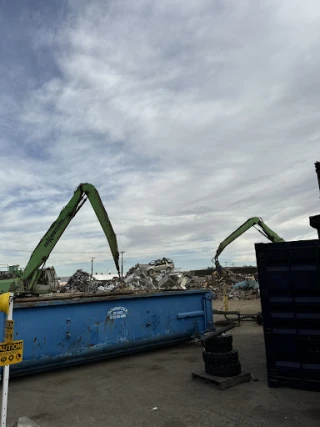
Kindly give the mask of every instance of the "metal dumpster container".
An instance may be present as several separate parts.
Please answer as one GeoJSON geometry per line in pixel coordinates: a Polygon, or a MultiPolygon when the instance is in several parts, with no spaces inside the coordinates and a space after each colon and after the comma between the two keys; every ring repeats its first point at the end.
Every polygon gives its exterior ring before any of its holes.
{"type": "Polygon", "coordinates": [[[320,240],[304,240],[279,243],[255,244],[257,260],[262,308],[264,333],[267,360],[268,382],[270,387],[288,387],[320,391],[320,240]]]}
{"type": "MultiPolygon", "coordinates": [[[[23,362],[11,366],[9,375],[16,376],[70,366],[135,352],[186,341],[213,328],[212,299],[211,290],[189,290],[126,295],[66,296],[28,299],[16,301],[13,314],[14,322],[14,339],[24,339],[24,351],[23,362]]],[[[0,330],[3,331],[5,316],[0,317],[0,330]]]]}

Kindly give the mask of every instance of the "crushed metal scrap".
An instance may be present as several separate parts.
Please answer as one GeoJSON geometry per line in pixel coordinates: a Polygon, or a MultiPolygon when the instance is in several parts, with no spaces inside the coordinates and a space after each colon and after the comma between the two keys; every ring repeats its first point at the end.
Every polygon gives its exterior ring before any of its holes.
{"type": "Polygon", "coordinates": [[[122,282],[117,276],[110,280],[98,280],[94,278],[88,273],[82,270],[77,270],[74,275],[70,277],[66,285],[60,289],[60,292],[66,292],[70,293],[77,292],[89,293],[93,294],[103,292],[116,292],[120,290],[142,291],[165,290],[179,290],[203,288],[211,288],[215,299],[222,299],[225,286],[230,299],[253,299],[259,297],[259,289],[258,282],[251,276],[240,274],[236,274],[226,269],[227,275],[223,278],[215,271],[210,275],[202,276],[193,276],[191,272],[181,272],[174,269],[169,272],[163,271],[151,274],[148,269],[148,265],[142,264],[137,264],[130,268],[122,282]]]}
{"type": "Polygon", "coordinates": [[[128,289],[136,290],[140,290],[173,289],[189,289],[193,282],[192,278],[181,272],[173,270],[167,272],[164,270],[156,274],[150,274],[144,265],[137,264],[129,270],[124,280],[125,284],[128,289]]]}
{"type": "Polygon", "coordinates": [[[60,292],[65,292],[70,293],[74,292],[95,293],[106,291],[113,291],[116,287],[119,289],[120,282],[108,281],[103,281],[94,279],[90,274],[80,269],[79,269],[70,277],[66,285],[60,289],[60,292]]]}
{"type": "Polygon", "coordinates": [[[138,264],[129,270],[129,271],[122,282],[116,277],[111,280],[104,281],[95,279],[88,273],[82,270],[77,270],[69,279],[65,286],[61,287],[60,292],[72,293],[75,292],[94,293],[105,292],[110,292],[122,290],[145,291],[168,289],[187,289],[200,286],[189,276],[177,271],[171,271],[167,273],[164,270],[157,274],[150,274],[145,266],[143,266],[138,264]]]}
{"type": "Polygon", "coordinates": [[[220,276],[217,271],[213,271],[211,275],[205,276],[204,287],[211,288],[216,299],[222,300],[223,298],[224,289],[226,288],[228,295],[229,299],[239,300],[240,299],[254,299],[259,298],[259,285],[257,281],[257,275],[247,275],[234,272],[230,270],[224,269],[224,277],[220,276]]]}

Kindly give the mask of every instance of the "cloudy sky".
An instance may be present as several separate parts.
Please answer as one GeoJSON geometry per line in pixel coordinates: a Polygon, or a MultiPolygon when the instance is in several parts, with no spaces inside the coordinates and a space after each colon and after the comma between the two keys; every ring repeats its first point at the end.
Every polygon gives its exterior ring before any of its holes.
{"type": "MultiPolygon", "coordinates": [[[[1,182],[0,263],[26,265],[32,251],[82,181],[92,183],[98,189],[118,237],[119,249],[125,251],[125,270],[136,263],[164,256],[171,257],[179,268],[190,269],[209,266],[219,242],[249,217],[261,216],[267,224],[286,240],[316,238],[316,233],[309,225],[309,216],[320,212],[320,202],[313,162],[319,160],[320,118],[319,102],[320,56],[320,2],[316,0],[240,0],[111,0],[107,1],[55,0],[0,0],[0,106],[1,182]]],[[[90,256],[95,256],[95,270],[99,272],[115,271],[108,245],[90,204],[86,203],[66,231],[49,258],[48,265],[55,265],[59,275],[70,275],[78,268],[90,269],[90,256]]],[[[251,230],[227,248],[220,258],[223,263],[255,264],[254,243],[267,241],[255,230],[251,230]]]]}

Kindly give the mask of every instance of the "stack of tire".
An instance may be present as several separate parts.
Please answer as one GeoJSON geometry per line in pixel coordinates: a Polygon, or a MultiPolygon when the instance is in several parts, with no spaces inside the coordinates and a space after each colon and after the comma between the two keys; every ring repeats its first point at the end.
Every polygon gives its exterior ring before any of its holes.
{"type": "Polygon", "coordinates": [[[238,351],[233,349],[233,338],[231,334],[227,333],[207,339],[204,344],[203,359],[205,366],[205,372],[211,375],[221,377],[231,377],[239,375],[241,372],[241,366],[238,355],[238,351]]]}

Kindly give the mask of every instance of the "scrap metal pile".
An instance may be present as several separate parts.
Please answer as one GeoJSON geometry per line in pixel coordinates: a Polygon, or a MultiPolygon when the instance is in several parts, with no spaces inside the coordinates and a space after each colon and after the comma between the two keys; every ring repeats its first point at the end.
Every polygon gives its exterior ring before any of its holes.
{"type": "Polygon", "coordinates": [[[80,269],[79,269],[70,277],[65,287],[61,288],[60,292],[77,292],[92,293],[105,292],[103,291],[109,292],[114,290],[120,287],[120,282],[112,281],[102,281],[94,279],[90,274],[80,269]]]}
{"type": "Polygon", "coordinates": [[[150,276],[143,265],[138,264],[129,270],[124,280],[126,288],[134,290],[175,289],[183,289],[208,288],[212,289],[214,297],[222,300],[225,286],[230,299],[254,299],[259,297],[259,286],[254,277],[242,274],[236,274],[228,270],[223,270],[226,272],[222,278],[215,270],[210,276],[194,276],[190,274],[173,270],[167,274],[164,270],[160,273],[150,276]]]}
{"type": "Polygon", "coordinates": [[[224,288],[226,288],[229,298],[237,300],[240,299],[254,299],[259,297],[259,285],[257,281],[256,282],[257,276],[256,275],[252,276],[244,275],[245,274],[234,273],[230,270],[224,269],[224,274],[222,277],[217,271],[213,271],[212,275],[206,276],[204,286],[212,289],[216,299],[223,299],[224,288]]]}
{"type": "Polygon", "coordinates": [[[193,286],[193,281],[191,277],[182,273],[173,270],[167,273],[164,270],[156,274],[149,274],[145,268],[139,264],[138,264],[129,270],[124,280],[126,287],[133,290],[140,290],[173,289],[188,289],[193,286]]]}
{"type": "MultiPolygon", "coordinates": [[[[93,294],[101,292],[112,292],[122,290],[147,291],[169,289],[189,289],[193,287],[201,287],[192,277],[179,272],[173,271],[167,273],[163,271],[157,274],[151,274],[147,272],[146,268],[138,264],[129,270],[123,281],[120,281],[119,278],[104,281],[95,279],[88,273],[82,270],[77,270],[69,279],[66,285],[60,289],[60,292],[72,293],[76,292],[93,293],[93,294]]],[[[201,282],[203,288],[203,279],[201,282]]]]}
{"type": "Polygon", "coordinates": [[[77,292],[90,293],[113,292],[123,290],[142,291],[165,290],[181,290],[203,288],[211,288],[215,299],[222,299],[225,286],[230,299],[253,299],[259,297],[259,289],[258,282],[252,277],[242,274],[236,274],[226,269],[223,278],[215,270],[211,275],[203,276],[193,276],[190,274],[174,270],[169,272],[163,271],[152,274],[146,269],[145,265],[137,264],[128,271],[123,281],[116,277],[111,280],[97,280],[88,273],[82,270],[78,270],[69,279],[65,287],[60,288],[60,292],[66,292],[70,293],[77,292]]]}

